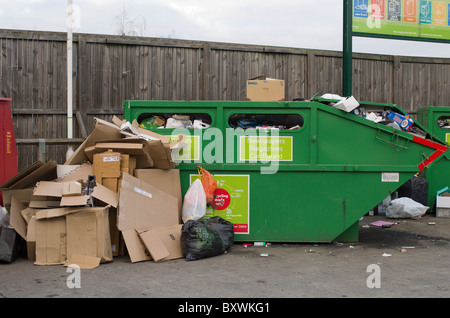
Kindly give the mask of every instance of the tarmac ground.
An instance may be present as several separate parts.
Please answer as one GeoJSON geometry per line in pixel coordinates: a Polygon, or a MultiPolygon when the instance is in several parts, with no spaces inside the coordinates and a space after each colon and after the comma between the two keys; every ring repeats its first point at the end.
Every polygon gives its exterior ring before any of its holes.
{"type": "Polygon", "coordinates": [[[440,218],[428,214],[419,219],[388,219],[382,216],[365,216],[360,220],[359,241],[354,243],[344,243],[336,242],[323,244],[301,243],[273,243],[268,246],[245,246],[240,242],[236,242],[228,253],[195,261],[179,259],[156,263],[152,261],[132,263],[128,256],[116,257],[113,261],[89,270],[79,270],[77,278],[73,270],[61,265],[51,266],[37,266],[22,256],[10,264],[0,264],[0,298],[119,298],[174,299],[183,305],[185,299],[207,300],[218,299],[254,299],[268,301],[272,299],[331,298],[448,298],[450,294],[450,219],[440,218]],[[369,224],[378,220],[398,222],[390,228],[375,227],[369,224]]]}

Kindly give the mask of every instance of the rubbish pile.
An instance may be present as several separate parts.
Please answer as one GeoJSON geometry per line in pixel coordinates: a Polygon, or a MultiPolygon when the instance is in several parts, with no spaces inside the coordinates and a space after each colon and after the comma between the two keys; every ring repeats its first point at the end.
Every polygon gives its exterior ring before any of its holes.
{"type": "Polygon", "coordinates": [[[373,109],[368,106],[363,106],[359,104],[353,96],[349,97],[344,97],[334,94],[325,94],[321,96],[324,99],[334,100],[338,102],[328,102],[329,105],[333,107],[353,114],[371,121],[385,125],[400,130],[416,134],[425,137],[426,133],[415,124],[415,122],[411,116],[407,114],[403,114],[387,107],[380,109],[376,106],[372,106],[373,109]]]}
{"type": "MultiPolygon", "coordinates": [[[[136,121],[130,123],[114,117],[112,123],[95,118],[95,129],[62,166],[53,161],[38,161],[0,186],[3,193],[5,208],[1,209],[0,221],[1,241],[7,244],[0,244],[0,261],[11,262],[14,258],[7,255],[2,258],[3,251],[15,252],[17,240],[12,234],[18,234],[26,244],[27,257],[36,265],[63,265],[76,264],[82,268],[95,268],[102,263],[111,262],[115,256],[129,256],[132,262],[152,260],[157,262],[180,258],[191,254],[192,231],[200,230],[200,222],[205,222],[199,217],[189,219],[196,224],[184,224],[182,217],[183,206],[179,172],[172,158],[172,151],[184,146],[184,135],[180,135],[174,142],[170,136],[160,135],[140,127],[136,121]]],[[[223,234],[233,230],[233,225],[225,220],[212,220],[220,225],[216,231],[211,225],[209,242],[222,246],[216,253],[204,257],[225,253],[230,248],[233,236],[223,234]],[[226,245],[220,240],[227,240],[226,245]]],[[[194,245],[197,250],[202,245],[198,242],[194,245]]],[[[198,258],[189,256],[189,260],[198,258]]]]}
{"type": "Polygon", "coordinates": [[[168,115],[163,114],[147,117],[140,121],[139,126],[140,128],[149,129],[161,129],[165,128],[178,129],[204,129],[209,128],[211,124],[206,120],[201,118],[197,119],[191,119],[189,115],[178,114],[172,115],[168,115]]]}
{"type": "Polygon", "coordinates": [[[450,117],[446,116],[444,116],[438,119],[438,126],[441,128],[446,129],[450,129],[450,117]]]}

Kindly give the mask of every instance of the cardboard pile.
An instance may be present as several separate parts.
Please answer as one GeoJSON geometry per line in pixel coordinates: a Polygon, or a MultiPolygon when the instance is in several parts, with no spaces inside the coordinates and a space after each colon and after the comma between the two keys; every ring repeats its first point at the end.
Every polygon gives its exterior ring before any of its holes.
{"type": "Polygon", "coordinates": [[[175,165],[171,155],[172,151],[182,146],[184,136],[178,136],[177,142],[170,142],[170,136],[159,135],[138,127],[137,123],[124,122],[115,117],[112,124],[96,118],[95,129],[82,144],[62,166],[53,161],[45,162],[38,161],[0,186],[4,199],[4,204],[10,212],[10,224],[21,237],[26,241],[28,258],[37,265],[76,264],[83,268],[94,268],[101,263],[112,261],[114,256],[129,255],[132,262],[148,260],[160,261],[183,257],[180,244],[182,203],[179,170],[173,169],[175,165]]]}

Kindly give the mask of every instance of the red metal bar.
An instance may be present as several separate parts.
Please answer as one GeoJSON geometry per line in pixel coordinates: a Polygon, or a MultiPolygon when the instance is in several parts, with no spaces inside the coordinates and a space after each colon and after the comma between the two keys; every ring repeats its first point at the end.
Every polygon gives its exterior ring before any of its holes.
{"type": "Polygon", "coordinates": [[[420,171],[421,171],[435,160],[450,148],[448,147],[419,137],[415,136],[414,135],[413,140],[414,142],[436,149],[436,150],[430,157],[418,165],[420,171]]]}

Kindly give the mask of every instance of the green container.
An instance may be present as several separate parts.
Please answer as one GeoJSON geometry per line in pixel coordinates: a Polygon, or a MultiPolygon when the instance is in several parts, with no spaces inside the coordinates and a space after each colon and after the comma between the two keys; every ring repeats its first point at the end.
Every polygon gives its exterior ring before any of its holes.
{"type": "MultiPolygon", "coordinates": [[[[417,113],[417,119],[432,135],[432,137],[440,142],[450,145],[450,107],[442,107],[430,106],[419,109],[417,113]]],[[[436,162],[433,166],[426,170],[426,178],[428,182],[428,204],[435,212],[436,192],[450,185],[450,150],[448,150],[441,159],[436,162]]]]}
{"type": "MultiPolygon", "coordinates": [[[[183,196],[198,175],[198,165],[211,172],[218,183],[215,202],[216,209],[209,208],[207,216],[219,216],[235,224],[235,241],[304,242],[353,242],[358,240],[359,219],[414,175],[433,162],[426,159],[432,157],[442,145],[334,108],[326,104],[330,101],[317,99],[313,101],[295,102],[176,101],[124,101],[124,119],[130,121],[151,116],[187,115],[204,123],[210,128],[202,129],[163,129],[153,130],[160,134],[176,136],[181,133],[187,136],[187,149],[173,156],[178,162],[183,196]],[[257,122],[262,126],[258,129],[240,129],[253,122],[257,122]]],[[[392,105],[367,103],[372,107],[396,107],[392,105]]]]}

